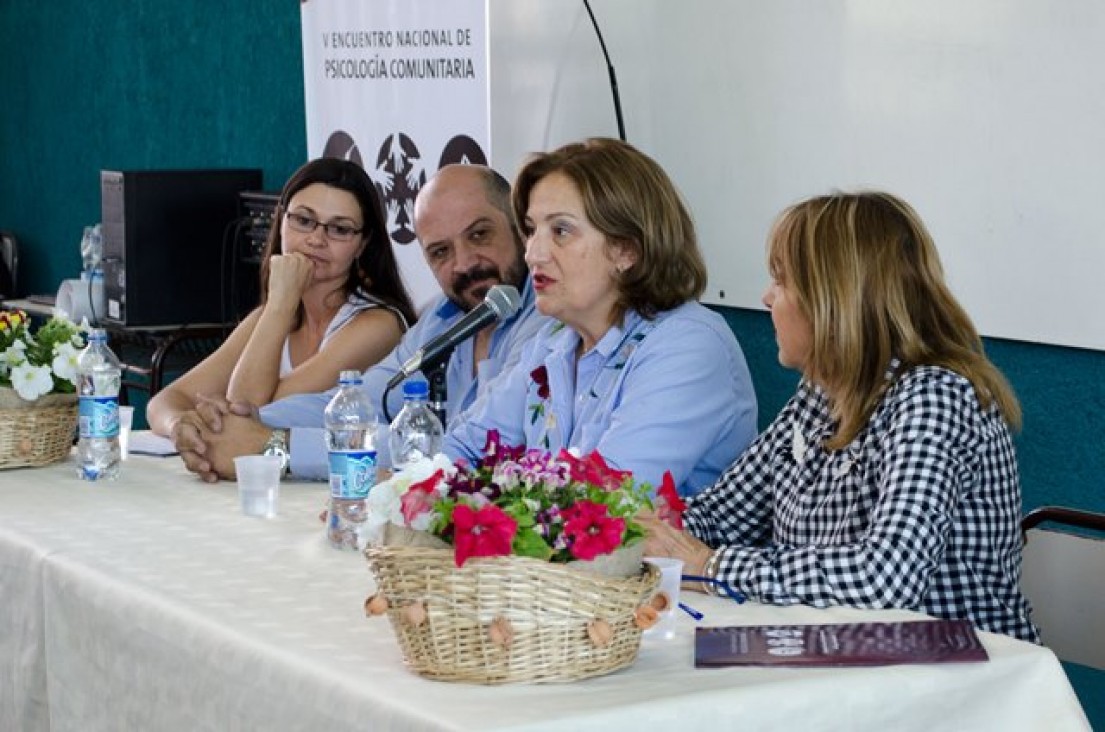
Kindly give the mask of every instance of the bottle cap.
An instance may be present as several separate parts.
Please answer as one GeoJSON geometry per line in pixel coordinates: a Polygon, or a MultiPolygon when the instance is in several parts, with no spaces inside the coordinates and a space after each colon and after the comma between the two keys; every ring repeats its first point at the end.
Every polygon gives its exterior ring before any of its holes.
{"type": "Polygon", "coordinates": [[[421,379],[405,380],[403,387],[403,393],[404,399],[427,398],[429,391],[427,382],[421,379]]]}
{"type": "Polygon", "coordinates": [[[348,385],[357,385],[362,383],[361,372],[356,370],[344,370],[340,372],[339,379],[339,384],[343,386],[348,385]]]}

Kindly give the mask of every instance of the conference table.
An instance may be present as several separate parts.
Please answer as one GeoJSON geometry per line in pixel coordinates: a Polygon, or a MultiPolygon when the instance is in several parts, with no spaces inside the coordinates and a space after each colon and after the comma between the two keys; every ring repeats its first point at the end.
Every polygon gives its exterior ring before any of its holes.
{"type": "MultiPolygon", "coordinates": [[[[645,638],[635,664],[614,674],[574,683],[488,686],[430,681],[407,671],[386,617],[366,617],[362,606],[374,585],[363,556],[330,548],[318,518],[328,490],[324,483],[285,482],[278,517],[268,520],[241,516],[234,483],[203,484],[185,471],[179,459],[131,456],[115,482],[89,483],[78,480],[72,459],[44,468],[0,471],[0,729],[5,730],[593,730],[1018,730],[1084,730],[1090,728],[1059,663],[1048,649],[992,633],[979,634],[991,660],[981,663],[830,669],[762,668],[694,669],[692,618],[680,614],[674,640],[645,638]]],[[[848,622],[921,618],[910,612],[763,606],[689,594],[685,599],[703,613],[702,626],[848,622]]]]}

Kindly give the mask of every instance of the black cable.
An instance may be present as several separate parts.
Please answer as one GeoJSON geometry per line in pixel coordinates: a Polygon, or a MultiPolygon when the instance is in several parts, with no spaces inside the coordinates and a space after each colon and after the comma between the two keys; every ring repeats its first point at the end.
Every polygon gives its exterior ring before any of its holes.
{"type": "Polygon", "coordinates": [[[618,128],[619,137],[623,142],[627,141],[615,69],[612,63],[601,31],[588,0],[582,0],[589,15],[606,62],[608,71],[618,128]]]}
{"type": "Polygon", "coordinates": [[[96,270],[87,271],[88,277],[87,296],[87,300],[91,317],[90,322],[93,327],[100,327],[94,295],[94,274],[96,270]]]}
{"type": "Polygon", "coordinates": [[[230,321],[228,314],[228,299],[233,306],[233,291],[235,269],[234,265],[239,255],[237,246],[229,246],[232,231],[235,245],[239,240],[242,225],[249,220],[249,215],[243,215],[229,221],[224,228],[221,242],[219,295],[220,301],[219,311],[221,323],[225,337],[226,331],[226,326],[230,321]],[[229,275],[230,280],[228,282],[228,260],[230,260],[229,275]],[[228,297],[228,290],[232,294],[228,297]]]}
{"type": "Polygon", "coordinates": [[[228,235],[237,218],[227,223],[223,230],[221,241],[219,262],[220,266],[219,279],[219,315],[220,321],[225,322],[227,309],[227,299],[226,295],[227,285],[228,235]]]}
{"type": "MultiPolygon", "coordinates": [[[[230,266],[230,281],[229,292],[230,312],[224,315],[224,338],[230,330],[227,324],[232,323],[236,325],[241,321],[240,314],[243,310],[242,295],[240,284],[241,273],[240,266],[248,254],[248,234],[247,226],[252,226],[252,217],[247,214],[236,222],[234,234],[234,251],[230,266]],[[247,250],[243,253],[243,247],[247,250]]],[[[256,302],[248,304],[249,308],[255,307],[256,302]]]]}
{"type": "Polygon", "coordinates": [[[385,418],[386,424],[390,425],[393,419],[388,408],[388,397],[390,392],[393,387],[390,385],[386,387],[381,399],[381,405],[383,414],[385,418]]]}

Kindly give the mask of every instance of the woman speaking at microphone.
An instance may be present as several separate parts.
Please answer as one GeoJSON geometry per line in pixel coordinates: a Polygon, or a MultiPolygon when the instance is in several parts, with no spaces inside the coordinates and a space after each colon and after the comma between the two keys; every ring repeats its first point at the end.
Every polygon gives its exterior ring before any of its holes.
{"type": "Polygon", "coordinates": [[[744,356],[724,319],[694,301],[705,289],[706,273],[692,220],[677,190],[658,164],[626,143],[609,139],[592,139],[532,157],[519,173],[513,191],[513,209],[526,238],[526,257],[534,286],[537,310],[553,319],[526,347],[516,368],[500,376],[446,434],[445,451],[453,457],[479,458],[489,430],[498,430],[503,443],[552,450],[575,447],[585,453],[597,449],[611,465],[657,487],[669,469],[681,494],[691,494],[706,486],[753,440],[756,428],[756,403],[744,356]]]}
{"type": "Polygon", "coordinates": [[[304,164],[285,184],[263,255],[260,305],[248,315],[213,354],[157,394],[146,408],[151,429],[176,441],[198,439],[198,428],[204,423],[194,411],[197,394],[221,394],[230,399],[261,405],[291,394],[323,391],[335,384],[341,369],[365,370],[391,351],[416,315],[400,278],[380,201],[366,172],[353,162],[324,157],[304,164]]]}

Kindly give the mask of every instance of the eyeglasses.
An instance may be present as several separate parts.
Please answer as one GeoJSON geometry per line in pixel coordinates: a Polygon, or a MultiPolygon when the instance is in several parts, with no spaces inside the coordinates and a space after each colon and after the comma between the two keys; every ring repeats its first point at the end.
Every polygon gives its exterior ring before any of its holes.
{"type": "Polygon", "coordinates": [[[312,217],[302,214],[291,212],[285,212],[285,219],[292,230],[302,233],[310,233],[315,231],[319,226],[323,227],[326,237],[333,241],[340,242],[350,242],[358,235],[362,233],[364,229],[359,229],[344,223],[323,223],[312,217]]]}

